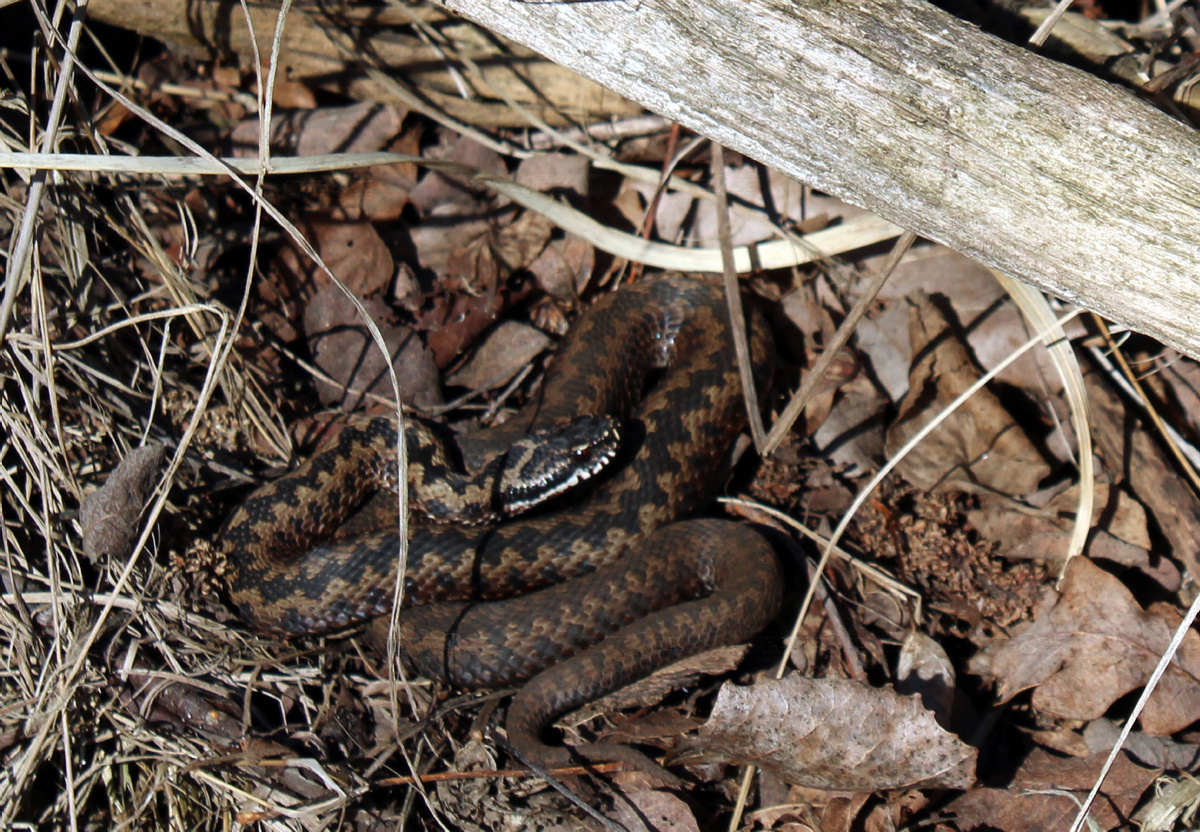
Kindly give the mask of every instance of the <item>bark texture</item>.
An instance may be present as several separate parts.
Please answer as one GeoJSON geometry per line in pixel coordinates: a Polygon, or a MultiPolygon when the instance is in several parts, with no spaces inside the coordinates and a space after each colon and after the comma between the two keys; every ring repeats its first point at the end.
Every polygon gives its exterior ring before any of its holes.
{"type": "MultiPolygon", "coordinates": [[[[456,18],[447,21],[443,11],[422,6],[375,7],[297,2],[290,11],[281,46],[283,77],[306,81],[310,86],[354,99],[406,106],[408,101],[396,94],[394,87],[371,76],[352,56],[358,55],[410,85],[420,94],[455,117],[476,126],[527,127],[524,117],[494,95],[502,92],[553,125],[564,126],[572,119],[588,121],[632,116],[636,108],[627,101],[555,65],[543,62],[521,49],[504,61],[495,60],[500,48],[488,34],[456,18]],[[405,29],[418,19],[455,44],[457,54],[478,64],[489,88],[470,97],[462,95],[463,74],[450,75],[444,52],[405,29]]],[[[201,58],[250,66],[269,55],[279,12],[279,3],[249,3],[244,13],[238,0],[190,0],[176,3],[159,0],[96,0],[88,3],[88,17],[154,38],[201,58]]]]}
{"type": "Polygon", "coordinates": [[[516,0],[438,0],[438,2],[653,110],[745,154],[999,269],[1200,357],[1200,232],[1200,144],[1195,133],[1122,89],[989,36],[920,0],[595,0],[591,2],[520,2],[516,0]]]}

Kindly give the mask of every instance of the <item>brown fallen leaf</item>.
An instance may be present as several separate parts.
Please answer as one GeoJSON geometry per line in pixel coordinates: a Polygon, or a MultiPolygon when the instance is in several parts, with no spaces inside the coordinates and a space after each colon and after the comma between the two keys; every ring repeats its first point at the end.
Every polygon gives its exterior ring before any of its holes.
{"type": "MultiPolygon", "coordinates": [[[[700,678],[706,676],[718,676],[732,672],[742,665],[750,649],[746,643],[718,648],[688,657],[658,670],[649,676],[583,706],[559,720],[564,724],[578,726],[599,715],[633,708],[644,709],[654,706],[673,693],[695,685],[700,678]]],[[[652,733],[641,733],[646,723],[656,714],[665,712],[653,712],[623,724],[615,733],[619,741],[625,741],[629,738],[640,740],[650,736],[660,737],[675,736],[697,727],[689,721],[686,727],[675,726],[678,730],[659,731],[652,733]]]]}
{"type": "MultiPolygon", "coordinates": [[[[304,235],[311,241],[334,276],[343,282],[352,293],[363,298],[383,295],[395,277],[396,267],[388,247],[370,222],[337,220],[315,213],[304,220],[304,235]]],[[[311,305],[319,302],[317,296],[333,283],[325,272],[295,246],[290,245],[283,248],[271,263],[262,280],[256,282],[255,314],[275,337],[284,342],[294,341],[307,324],[301,323],[314,314],[311,305]]]]}
{"type": "Polygon", "coordinates": [[[575,154],[549,153],[544,155],[538,155],[521,161],[515,173],[514,177],[517,182],[530,188],[550,193],[565,193],[574,198],[586,197],[589,189],[590,162],[584,157],[575,154]]]}
{"type": "MultiPolygon", "coordinates": [[[[374,166],[362,172],[358,178],[339,194],[335,216],[340,219],[354,220],[367,219],[377,222],[391,222],[399,219],[408,202],[408,194],[416,184],[419,173],[416,163],[397,163],[390,165],[374,166]]],[[[415,156],[419,154],[422,131],[417,129],[409,129],[390,143],[387,151],[415,156]]]]}
{"type": "MultiPolygon", "coordinates": [[[[985,788],[973,789],[950,802],[943,812],[955,818],[955,827],[964,832],[976,829],[999,830],[1006,832],[1058,832],[1069,828],[1079,810],[1080,804],[1095,781],[1107,755],[1097,754],[1087,758],[1059,758],[1041,749],[1034,749],[1023,762],[1009,788],[985,788]]],[[[1135,765],[1125,754],[1120,754],[1089,814],[1101,829],[1124,828],[1127,817],[1160,771],[1135,765]]]]}
{"type": "Polygon", "coordinates": [[[512,223],[499,230],[496,234],[492,245],[497,259],[507,271],[506,274],[525,269],[538,257],[547,244],[554,227],[550,221],[538,213],[527,211],[522,214],[512,223]]]}
{"type": "Polygon", "coordinates": [[[572,234],[567,234],[563,239],[552,239],[527,269],[541,289],[560,302],[571,303],[586,286],[595,268],[595,249],[592,244],[572,234]]]}
{"type": "MultiPolygon", "coordinates": [[[[905,479],[922,489],[977,491],[981,489],[1011,495],[1032,493],[1051,468],[995,394],[985,388],[977,392],[904,459],[898,470],[905,479]]],[[[910,327],[916,361],[910,373],[910,387],[899,407],[900,417],[887,434],[888,455],[894,453],[982,375],[944,313],[922,292],[910,296],[911,310],[910,327]]]]}
{"type": "Polygon", "coordinates": [[[783,679],[766,681],[745,687],[726,684],[721,689],[711,717],[685,751],[702,755],[705,759],[737,763],[751,762],[794,785],[843,791],[870,791],[914,786],[954,788],[967,788],[974,782],[977,751],[940,727],[917,697],[901,696],[889,687],[875,688],[849,679],[813,679],[795,673],[783,679]]]}
{"type": "Polygon", "coordinates": [[[80,517],[83,530],[83,546],[85,554],[94,564],[104,557],[121,559],[127,556],[136,540],[138,528],[138,520],[152,493],[165,452],[161,445],[150,444],[133,450],[117,465],[103,486],[86,497],[81,506],[80,517]]]}
{"type": "MultiPolygon", "coordinates": [[[[1063,565],[1072,531],[1074,512],[1078,504],[1078,486],[1074,485],[1057,493],[1044,506],[1037,503],[1044,511],[1036,515],[1017,510],[1011,500],[993,495],[980,494],[978,508],[967,511],[967,519],[982,537],[998,545],[998,554],[1009,560],[1031,560],[1046,563],[1050,570],[1057,573],[1063,565]]],[[[1170,561],[1152,552],[1145,509],[1122,489],[1111,489],[1106,483],[1096,483],[1091,533],[1086,552],[1092,560],[1106,560],[1138,569],[1173,593],[1179,588],[1181,576],[1177,567],[1170,561]]]]}
{"type": "MultiPolygon", "coordinates": [[[[1171,605],[1159,603],[1143,610],[1120,581],[1082,556],[1070,561],[1060,594],[1047,597],[1032,626],[1012,639],[997,641],[971,660],[970,671],[997,681],[997,698],[1003,703],[1024,689],[1035,687],[1031,703],[1042,713],[1065,719],[1091,720],[1101,717],[1116,700],[1146,684],[1182,617],[1171,605]]],[[[1200,718],[1200,634],[1189,630],[1140,717],[1143,730],[1152,735],[1173,734],[1200,718]]]]}
{"type": "Polygon", "coordinates": [[[517,321],[504,321],[489,333],[469,360],[460,368],[449,374],[446,379],[446,384],[474,389],[488,389],[509,380],[552,345],[552,340],[540,330],[517,321]]]}
{"type": "MultiPolygon", "coordinates": [[[[311,218],[308,223],[308,235],[330,272],[345,284],[350,291],[359,297],[381,296],[389,286],[395,273],[395,266],[390,250],[371,222],[366,221],[354,222],[325,221],[311,218]]],[[[324,272],[316,270],[314,264],[312,276],[313,285],[318,292],[333,284],[324,272]]]]}
{"type": "MultiPolygon", "coordinates": [[[[1167,737],[1152,737],[1144,732],[1135,730],[1127,736],[1122,747],[1124,752],[1141,765],[1153,768],[1193,771],[1200,762],[1200,745],[1194,742],[1177,742],[1167,737]]],[[[1083,730],[1082,739],[1091,754],[1108,753],[1115,744],[1123,727],[1111,719],[1098,719],[1088,724],[1083,730]]]]}
{"type": "MultiPolygon", "coordinates": [[[[304,328],[314,361],[333,382],[317,379],[318,392],[324,403],[350,410],[361,404],[363,392],[370,392],[391,399],[392,389],[384,357],[376,346],[352,302],[338,287],[331,285],[313,297],[305,311],[304,328]]],[[[388,308],[379,300],[367,299],[362,304],[375,321],[386,344],[396,372],[403,401],[422,407],[436,406],[442,402],[438,373],[431,354],[413,331],[392,322],[388,308]]]]}
{"type": "MultiPolygon", "coordinates": [[[[484,186],[452,174],[428,170],[409,194],[411,203],[422,213],[444,217],[454,215],[465,216],[486,211],[494,194],[484,186]]],[[[447,130],[436,133],[439,144],[426,150],[422,155],[431,158],[452,161],[500,176],[508,176],[507,166],[503,158],[494,150],[468,137],[464,137],[447,130]]]]}
{"type": "Polygon", "coordinates": [[[1184,478],[1172,474],[1175,465],[1159,440],[1142,422],[1131,417],[1124,399],[1101,379],[1087,373],[1085,380],[1091,423],[1097,449],[1108,470],[1126,479],[1128,489],[1145,507],[1161,534],[1170,545],[1172,554],[1194,575],[1200,574],[1200,560],[1197,556],[1195,541],[1200,538],[1200,501],[1184,478]]]}
{"type": "Polygon", "coordinates": [[[464,245],[456,246],[448,254],[440,271],[441,284],[447,293],[432,297],[426,308],[418,315],[417,326],[427,333],[426,342],[439,367],[446,367],[493,322],[516,295],[528,289],[511,288],[508,279],[515,271],[526,268],[541,252],[549,238],[551,227],[544,218],[527,211],[513,223],[496,231],[486,229],[464,245]]]}
{"type": "MultiPolygon", "coordinates": [[[[830,384],[828,389],[821,390],[829,381],[821,382],[812,403],[805,409],[805,421],[807,425],[820,425],[812,436],[813,446],[850,476],[857,472],[877,470],[884,457],[886,415],[890,404],[870,375],[861,373],[837,386],[830,384]]],[[[836,371],[843,362],[835,361],[830,374],[836,371]]]]}
{"type": "MultiPolygon", "coordinates": [[[[400,107],[363,102],[341,107],[328,107],[277,114],[272,120],[269,140],[274,151],[285,155],[308,156],[333,153],[370,152],[382,149],[398,134],[408,110],[400,107]]],[[[236,157],[257,157],[261,121],[256,117],[245,120],[234,129],[231,137],[236,157]]]]}
{"type": "Polygon", "coordinates": [[[934,713],[937,723],[950,730],[956,686],[956,672],[944,648],[932,638],[922,633],[914,632],[909,635],[902,644],[896,668],[896,689],[900,694],[918,696],[926,708],[934,713]]]}
{"type": "Polygon", "coordinates": [[[615,819],[630,832],[658,832],[665,829],[674,832],[700,832],[700,826],[688,804],[672,793],[660,790],[640,788],[621,789],[621,799],[617,801],[614,810],[615,819]]]}

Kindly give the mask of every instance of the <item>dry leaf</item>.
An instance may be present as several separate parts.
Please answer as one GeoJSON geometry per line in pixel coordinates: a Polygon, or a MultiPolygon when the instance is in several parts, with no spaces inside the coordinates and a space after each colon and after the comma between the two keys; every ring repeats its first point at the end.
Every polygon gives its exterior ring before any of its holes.
{"type": "MultiPolygon", "coordinates": [[[[507,279],[516,270],[525,268],[545,247],[551,231],[549,223],[537,214],[526,212],[510,225],[497,231],[487,228],[464,244],[456,245],[447,252],[441,268],[443,286],[447,293],[433,297],[418,317],[418,327],[427,332],[427,343],[439,367],[446,367],[468,345],[490,326],[517,293],[528,291],[522,287],[510,292],[507,279]]],[[[423,265],[428,267],[425,250],[419,249],[423,265]]]]}
{"type": "Polygon", "coordinates": [[[516,321],[504,321],[492,330],[467,363],[447,377],[446,384],[476,389],[488,389],[510,379],[552,345],[552,340],[540,330],[516,321]]]}
{"type": "MultiPolygon", "coordinates": [[[[363,392],[371,392],[391,400],[392,390],[384,359],[352,302],[338,287],[331,285],[316,295],[306,308],[304,325],[310,349],[315,362],[333,383],[317,378],[318,393],[325,404],[337,404],[342,410],[352,410],[361,403],[363,392]]],[[[403,401],[423,408],[441,404],[441,392],[437,369],[430,352],[410,329],[391,323],[389,310],[381,301],[368,299],[362,303],[376,323],[392,357],[403,401]]]]}
{"type": "Polygon", "coordinates": [[[531,157],[520,162],[514,176],[515,180],[520,184],[533,189],[550,193],[566,192],[571,198],[587,197],[591,164],[587,157],[571,154],[551,153],[531,157]]]}
{"type": "Polygon", "coordinates": [[[919,697],[926,709],[934,713],[938,723],[949,730],[953,708],[956,685],[956,676],[954,668],[946,652],[938,642],[923,633],[913,631],[905,640],[901,648],[896,670],[896,691],[903,695],[914,695],[919,697]]]}
{"type": "Polygon", "coordinates": [[[674,832],[699,832],[700,827],[688,804],[670,792],[641,788],[622,790],[614,808],[615,819],[630,832],[663,832],[668,829],[674,832]]]}
{"type": "Polygon", "coordinates": [[[1195,542],[1200,536],[1200,501],[1184,478],[1174,475],[1175,466],[1157,436],[1153,436],[1144,425],[1130,417],[1124,399],[1094,374],[1087,374],[1085,378],[1092,428],[1098,450],[1108,469],[1127,477],[1127,486],[1153,517],[1160,533],[1170,544],[1172,554],[1194,575],[1200,574],[1200,560],[1197,556],[1195,542]]]}
{"type": "MultiPolygon", "coordinates": [[[[494,196],[487,188],[450,174],[430,170],[410,192],[410,201],[422,212],[443,217],[452,214],[482,214],[494,196]]],[[[507,166],[503,158],[493,150],[472,139],[443,131],[440,135],[443,144],[428,150],[424,155],[430,158],[445,159],[466,165],[500,176],[508,176],[507,166]]]]}
{"type": "MultiPolygon", "coordinates": [[[[1023,762],[1009,789],[981,788],[972,790],[950,802],[944,811],[956,818],[955,826],[962,832],[979,829],[1019,832],[1059,832],[1070,828],[1082,801],[1094,783],[1106,756],[1101,753],[1085,759],[1057,757],[1041,749],[1034,749],[1023,762]]],[[[1101,829],[1125,828],[1125,820],[1159,772],[1136,765],[1122,753],[1105,781],[1099,797],[1090,813],[1101,829]]]]}
{"type": "MultiPolygon", "coordinates": [[[[991,391],[983,388],[946,419],[898,467],[902,477],[922,489],[977,491],[980,487],[1003,494],[1020,495],[1032,492],[1051,470],[1022,429],[991,391]]],[[[894,453],[982,375],[940,309],[923,292],[913,295],[910,325],[914,350],[918,358],[910,374],[910,388],[900,406],[900,418],[888,433],[888,453],[894,453]]]]}
{"type": "MultiPolygon", "coordinates": [[[[269,140],[273,150],[284,155],[307,156],[335,153],[372,152],[385,147],[399,132],[407,110],[398,107],[368,103],[358,103],[347,106],[295,111],[273,116],[269,140]]],[[[238,125],[231,136],[236,157],[257,157],[260,123],[259,118],[251,118],[238,125]]]]}
{"type": "Polygon", "coordinates": [[[527,268],[540,254],[547,244],[554,227],[550,221],[538,213],[526,210],[516,221],[498,231],[492,244],[496,258],[506,270],[505,276],[513,272],[527,268]]]}
{"type": "MultiPolygon", "coordinates": [[[[390,165],[372,166],[338,195],[338,218],[352,220],[367,219],[377,222],[398,220],[408,203],[408,195],[417,182],[419,172],[415,163],[404,162],[390,165]]],[[[419,154],[422,130],[412,129],[406,131],[389,144],[387,151],[415,156],[419,154]]]]}
{"type": "Polygon", "coordinates": [[[973,782],[977,751],[940,727],[916,697],[904,697],[889,688],[874,688],[849,679],[812,679],[795,673],[781,680],[760,682],[747,688],[726,684],[721,689],[712,715],[688,748],[710,759],[739,763],[751,762],[795,785],[844,791],[869,791],[921,785],[931,787],[966,788],[973,782]]]}
{"type": "MultiPolygon", "coordinates": [[[[1031,627],[1012,639],[995,643],[971,661],[971,671],[997,680],[997,699],[1005,702],[1021,691],[1035,686],[1032,704],[1045,714],[1066,719],[1092,720],[1101,717],[1116,700],[1146,684],[1181,619],[1172,605],[1154,604],[1144,612],[1120,581],[1082,556],[1071,560],[1057,600],[1052,595],[1031,627]]],[[[1200,718],[1200,634],[1189,631],[1139,719],[1144,730],[1154,735],[1175,733],[1200,718]]]]}
{"type": "MultiPolygon", "coordinates": [[[[750,648],[745,643],[713,649],[681,660],[658,670],[646,677],[585,705],[559,720],[564,724],[578,726],[599,715],[634,708],[645,709],[657,704],[675,692],[693,687],[702,676],[718,676],[731,673],[742,665],[750,648]]],[[[676,736],[697,727],[689,720],[677,723],[664,732],[655,727],[652,733],[645,733],[645,723],[655,721],[655,715],[667,712],[659,711],[624,723],[614,733],[623,738],[635,738],[676,736]]]]}
{"type": "MultiPolygon", "coordinates": [[[[1010,560],[1025,559],[1045,563],[1052,572],[1060,572],[1072,532],[1074,513],[1078,504],[1078,485],[1059,490],[1044,506],[1035,499],[1030,501],[1044,510],[1038,516],[1017,510],[1010,499],[985,494],[979,495],[979,507],[967,512],[968,520],[983,538],[997,544],[999,555],[1010,560]]],[[[1138,569],[1157,582],[1169,592],[1177,592],[1181,581],[1180,571],[1172,562],[1151,552],[1145,509],[1122,490],[1110,490],[1108,485],[1097,482],[1091,534],[1087,547],[1087,555],[1094,560],[1105,560],[1138,569]]]]}
{"type": "Polygon", "coordinates": [[[595,249],[592,244],[572,234],[567,234],[561,239],[552,239],[527,269],[541,289],[563,303],[571,303],[587,284],[595,268],[595,249]]]}
{"type": "MultiPolygon", "coordinates": [[[[806,425],[820,424],[812,437],[813,445],[848,477],[860,472],[877,470],[884,458],[886,414],[889,403],[879,391],[872,377],[864,373],[849,380],[838,388],[838,397],[824,417],[814,414],[813,402],[805,409],[806,425]]],[[[833,389],[828,394],[829,400],[833,401],[833,389]]]]}
{"type": "MultiPolygon", "coordinates": [[[[1156,737],[1135,730],[1127,736],[1122,747],[1124,752],[1130,755],[1139,764],[1153,768],[1193,771],[1200,762],[1200,745],[1194,742],[1176,742],[1167,737],[1156,737]]],[[[1116,743],[1123,726],[1110,719],[1098,719],[1088,724],[1084,729],[1082,737],[1090,754],[1107,754],[1116,743]]]]}
{"type": "MultiPolygon", "coordinates": [[[[308,223],[310,239],[331,273],[345,284],[352,293],[361,298],[382,295],[391,284],[395,270],[394,262],[387,245],[371,222],[333,222],[313,220],[308,223]]],[[[318,291],[331,284],[323,271],[314,271],[313,282],[318,291]]]]}
{"type": "Polygon", "coordinates": [[[83,530],[83,546],[85,555],[94,563],[105,557],[121,559],[128,555],[137,537],[138,520],[152,492],[165,451],[161,445],[151,444],[133,450],[119,463],[102,487],[86,497],[81,506],[80,517],[83,530]]]}

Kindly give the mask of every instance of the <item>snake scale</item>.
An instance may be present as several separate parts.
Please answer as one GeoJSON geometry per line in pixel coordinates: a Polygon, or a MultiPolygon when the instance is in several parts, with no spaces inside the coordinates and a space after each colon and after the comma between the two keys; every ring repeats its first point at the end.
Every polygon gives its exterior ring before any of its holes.
{"type": "MultiPolygon", "coordinates": [[[[572,506],[560,502],[499,524],[410,523],[400,639],[408,665],[423,674],[462,687],[500,687],[528,681],[513,700],[505,727],[516,749],[547,766],[567,762],[567,750],[543,745],[540,735],[553,718],[681,658],[709,648],[746,640],[773,618],[781,602],[780,568],[771,546],[751,529],[724,520],[680,520],[707,504],[723,486],[730,446],[746,420],[726,308],[719,288],[691,279],[673,277],[645,281],[601,298],[570,328],[546,376],[541,395],[508,424],[459,439],[464,460],[478,460],[511,443],[515,432],[545,429],[585,416],[612,416],[623,426],[616,460],[582,488],[584,498],[572,506]]],[[[255,492],[228,520],[219,539],[229,570],[230,595],[240,616],[256,629],[290,635],[315,634],[354,625],[390,611],[398,566],[396,526],[342,537],[328,528],[362,500],[376,472],[394,464],[394,453],[379,452],[396,439],[394,425],[377,418],[367,428],[386,441],[370,444],[353,438],[318,453],[302,467],[255,492]]],[[[750,315],[750,342],[756,374],[768,375],[772,348],[765,323],[750,315]]]]}

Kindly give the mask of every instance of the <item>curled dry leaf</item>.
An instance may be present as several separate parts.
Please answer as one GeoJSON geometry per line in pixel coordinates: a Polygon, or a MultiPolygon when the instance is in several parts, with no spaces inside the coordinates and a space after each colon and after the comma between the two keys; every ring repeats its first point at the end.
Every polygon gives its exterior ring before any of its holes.
{"type": "Polygon", "coordinates": [[[940,725],[950,728],[954,702],[956,673],[946,652],[938,642],[923,633],[913,632],[905,639],[897,662],[896,675],[898,693],[920,697],[925,707],[932,712],[940,725]]]}
{"type": "Polygon", "coordinates": [[[118,464],[103,486],[84,499],[81,508],[84,553],[94,563],[106,556],[110,558],[124,558],[131,550],[136,539],[138,519],[152,492],[165,451],[161,445],[151,444],[133,450],[118,464]]]}
{"type": "MultiPolygon", "coordinates": [[[[673,693],[694,686],[701,677],[721,675],[731,673],[743,664],[749,650],[748,644],[726,646],[688,657],[658,670],[649,676],[583,706],[560,720],[563,724],[580,725],[599,715],[629,709],[645,709],[656,705],[673,693]]],[[[668,731],[653,729],[653,733],[643,733],[649,723],[670,723],[665,711],[651,712],[645,716],[638,717],[622,725],[617,733],[624,737],[635,737],[639,739],[649,736],[663,737],[679,735],[696,727],[689,719],[685,728],[681,722],[668,725],[668,731]]]]}
{"type": "Polygon", "coordinates": [[[916,697],[901,696],[889,688],[876,688],[848,679],[812,679],[795,673],[784,679],[743,687],[727,684],[721,689],[712,715],[688,749],[706,757],[736,763],[752,762],[793,785],[840,791],[869,791],[913,786],[967,788],[974,782],[977,751],[940,727],[916,697]]]}
{"type": "MultiPolygon", "coordinates": [[[[1066,719],[1092,720],[1101,717],[1116,700],[1145,685],[1181,620],[1177,611],[1168,604],[1155,604],[1144,611],[1118,579],[1080,556],[1069,564],[1060,595],[1050,597],[1029,629],[1011,639],[997,642],[971,661],[971,671],[996,680],[998,700],[1005,702],[1021,691],[1033,687],[1033,706],[1048,715],[1066,719]]],[[[1151,735],[1173,734],[1200,718],[1200,634],[1189,630],[1140,717],[1142,728],[1151,735]]]]}

